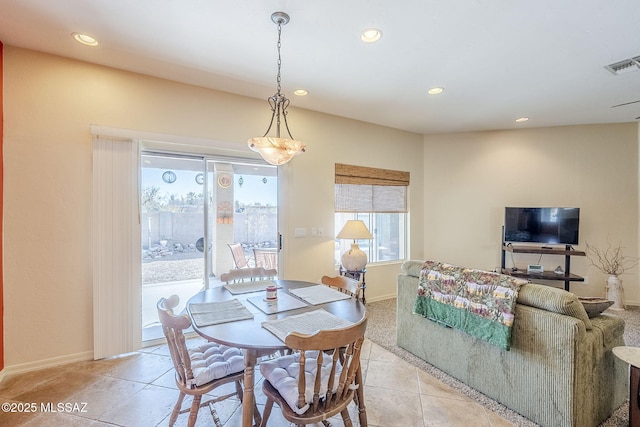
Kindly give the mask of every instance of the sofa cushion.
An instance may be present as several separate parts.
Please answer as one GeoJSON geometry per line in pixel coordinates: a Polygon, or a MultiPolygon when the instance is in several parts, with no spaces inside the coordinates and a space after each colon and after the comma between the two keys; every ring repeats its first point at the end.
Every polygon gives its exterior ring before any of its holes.
{"type": "Polygon", "coordinates": [[[517,303],[526,305],[561,314],[568,315],[583,321],[587,330],[592,330],[592,325],[584,307],[576,295],[565,290],[544,285],[530,283],[521,287],[517,299],[517,303]]]}

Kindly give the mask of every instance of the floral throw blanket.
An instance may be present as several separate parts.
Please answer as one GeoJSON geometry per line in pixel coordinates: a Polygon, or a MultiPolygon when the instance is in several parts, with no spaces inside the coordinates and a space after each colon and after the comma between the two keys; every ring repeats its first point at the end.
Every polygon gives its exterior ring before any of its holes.
{"type": "Polygon", "coordinates": [[[458,329],[501,348],[509,351],[512,326],[514,321],[514,310],[519,288],[528,281],[496,273],[460,267],[454,265],[433,261],[425,261],[419,279],[419,286],[413,312],[445,325],[458,329]]]}

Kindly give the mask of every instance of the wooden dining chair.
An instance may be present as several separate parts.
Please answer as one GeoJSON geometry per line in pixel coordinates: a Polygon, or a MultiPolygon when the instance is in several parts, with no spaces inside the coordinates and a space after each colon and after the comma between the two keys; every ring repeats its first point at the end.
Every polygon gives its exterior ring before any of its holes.
{"type": "Polygon", "coordinates": [[[228,244],[236,267],[236,269],[249,268],[256,267],[255,260],[251,257],[247,258],[241,244],[239,243],[231,243],[233,244],[228,244]]]}
{"type": "MultiPolygon", "coordinates": [[[[180,393],[169,420],[169,426],[173,426],[180,414],[189,412],[188,426],[194,426],[200,408],[209,405],[216,427],[223,427],[213,405],[215,403],[236,396],[242,401],[243,394],[242,383],[245,365],[243,352],[239,349],[210,342],[195,348],[187,349],[183,331],[191,326],[191,319],[187,314],[175,315],[172,310],[179,304],[179,298],[176,294],[166,298],[161,298],[157,303],[157,311],[165,336],[175,371],[175,381],[180,393]],[[235,382],[235,392],[206,400],[202,403],[202,396],[223,385],[231,382],[235,382]],[[190,407],[182,409],[182,404],[186,395],[194,396],[190,407]]],[[[255,419],[259,419],[258,407],[254,407],[255,419]]]]}
{"type": "Polygon", "coordinates": [[[254,259],[257,267],[263,267],[267,269],[273,269],[277,270],[277,258],[278,252],[274,249],[264,249],[254,248],[253,251],[254,255],[254,259]]]}
{"type": "Polygon", "coordinates": [[[360,354],[367,322],[366,314],[361,321],[345,328],[329,330],[322,330],[310,335],[306,335],[293,332],[287,335],[285,343],[293,353],[262,362],[260,366],[261,373],[264,378],[263,392],[267,398],[260,427],[266,427],[274,402],[279,406],[285,419],[298,426],[322,422],[326,424],[326,420],[337,414],[341,415],[345,427],[353,427],[347,406],[353,401],[357,404],[360,427],[367,427],[367,421],[360,361],[360,354]],[[340,348],[346,348],[341,358],[340,348]]]}
{"type": "Polygon", "coordinates": [[[323,276],[321,279],[321,283],[328,286],[336,289],[353,297],[359,299],[360,287],[359,281],[348,277],[342,276],[331,277],[327,276],[323,276]]]}
{"type": "MultiPolygon", "coordinates": [[[[334,277],[326,276],[321,277],[321,283],[348,295],[356,299],[356,301],[359,297],[360,287],[359,281],[345,276],[338,276],[334,277]]],[[[340,350],[341,358],[346,349],[341,346],[340,350]]]]}
{"type": "Polygon", "coordinates": [[[228,272],[220,275],[220,281],[227,283],[236,283],[248,281],[272,279],[277,276],[277,271],[274,269],[266,269],[262,267],[257,267],[255,268],[247,268],[231,270],[228,272]]]}

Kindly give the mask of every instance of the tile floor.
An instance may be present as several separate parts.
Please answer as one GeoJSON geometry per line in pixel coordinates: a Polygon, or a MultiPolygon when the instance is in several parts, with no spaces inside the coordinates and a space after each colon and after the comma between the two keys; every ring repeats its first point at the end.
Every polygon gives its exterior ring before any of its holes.
{"type": "MultiPolygon", "coordinates": [[[[166,426],[178,393],[174,385],[172,365],[165,346],[157,346],[106,360],[80,362],[4,378],[0,384],[0,402],[15,403],[14,409],[35,406],[35,413],[24,412],[15,413],[0,411],[0,426],[130,426],[134,427],[166,426]],[[42,405],[54,409],[47,412],[42,411],[42,405]]],[[[368,420],[371,427],[453,427],[457,426],[494,427],[513,426],[509,422],[375,344],[366,340],[362,358],[368,420]]],[[[241,426],[241,408],[238,400],[230,399],[216,405],[217,412],[225,427],[241,426]]],[[[289,426],[275,405],[269,421],[269,427],[289,426]]],[[[206,408],[201,408],[196,426],[213,426],[212,416],[206,408]]],[[[257,370],[256,398],[261,412],[265,399],[261,392],[261,378],[257,370]]],[[[176,426],[186,426],[188,414],[179,415],[176,426]]],[[[331,421],[334,426],[343,426],[340,418],[331,421]]],[[[192,339],[189,343],[198,344],[200,339],[192,339]]],[[[354,412],[354,425],[359,426],[354,412]]]]}

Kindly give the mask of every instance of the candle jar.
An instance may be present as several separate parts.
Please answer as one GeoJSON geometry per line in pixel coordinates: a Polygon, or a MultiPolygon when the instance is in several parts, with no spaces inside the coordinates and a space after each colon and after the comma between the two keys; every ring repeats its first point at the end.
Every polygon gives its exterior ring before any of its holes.
{"type": "Polygon", "coordinates": [[[277,300],[277,287],[274,285],[268,285],[266,289],[266,299],[269,301],[273,301],[277,300]]]}

